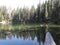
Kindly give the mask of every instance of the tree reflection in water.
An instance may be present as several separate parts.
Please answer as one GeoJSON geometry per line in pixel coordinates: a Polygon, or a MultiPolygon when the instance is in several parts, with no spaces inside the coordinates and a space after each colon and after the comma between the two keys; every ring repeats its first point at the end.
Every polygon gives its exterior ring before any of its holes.
{"type": "MultiPolygon", "coordinates": [[[[38,30],[31,30],[21,31],[17,30],[13,31],[9,31],[12,32],[10,34],[6,34],[7,31],[1,30],[0,33],[0,41],[1,39],[6,40],[6,38],[12,39],[13,38],[21,39],[25,40],[30,39],[34,41],[35,38],[37,38],[38,45],[43,45],[45,38],[45,33],[46,35],[45,30],[45,28],[41,27],[43,28],[39,28],[38,30]]],[[[54,31],[57,29],[53,28],[54,29],[50,28],[48,30],[50,31],[53,36],[55,42],[59,45],[60,45],[58,38],[58,37],[55,37],[57,36],[53,34],[56,34],[59,32],[60,32],[60,31],[57,32],[54,31]],[[54,33],[54,32],[55,32],[56,33],[54,33]]],[[[58,28],[58,30],[59,30],[59,29],[58,28]]],[[[60,38],[59,38],[59,39],[60,39],[60,38]]]]}

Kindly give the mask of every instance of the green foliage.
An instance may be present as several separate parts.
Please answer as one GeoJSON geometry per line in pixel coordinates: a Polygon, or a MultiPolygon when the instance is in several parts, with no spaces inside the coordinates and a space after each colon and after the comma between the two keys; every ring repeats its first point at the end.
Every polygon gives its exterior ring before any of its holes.
{"type": "Polygon", "coordinates": [[[34,6],[31,7],[31,9],[27,8],[28,7],[14,9],[12,10],[10,18],[8,14],[7,15],[7,10],[8,10],[5,6],[1,6],[0,9],[0,21],[5,20],[8,22],[10,22],[14,24],[32,24],[36,23],[35,24],[40,23],[44,24],[43,23],[56,24],[60,24],[60,20],[59,22],[60,18],[60,1],[58,0],[49,0],[44,3],[42,4],[38,3],[40,4],[38,4],[36,10],[34,6]]]}

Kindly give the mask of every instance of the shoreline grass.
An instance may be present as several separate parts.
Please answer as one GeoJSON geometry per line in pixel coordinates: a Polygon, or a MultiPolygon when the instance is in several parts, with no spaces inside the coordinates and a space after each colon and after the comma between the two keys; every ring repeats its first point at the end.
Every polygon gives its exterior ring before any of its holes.
{"type": "Polygon", "coordinates": [[[15,30],[19,29],[20,30],[25,29],[29,29],[33,28],[31,29],[35,28],[36,29],[40,27],[46,27],[46,25],[50,28],[53,27],[51,28],[59,27],[60,29],[60,25],[54,25],[50,24],[52,25],[48,24],[30,24],[31,25],[27,24],[29,25],[23,24],[19,24],[21,25],[0,25],[0,30],[15,30]]]}

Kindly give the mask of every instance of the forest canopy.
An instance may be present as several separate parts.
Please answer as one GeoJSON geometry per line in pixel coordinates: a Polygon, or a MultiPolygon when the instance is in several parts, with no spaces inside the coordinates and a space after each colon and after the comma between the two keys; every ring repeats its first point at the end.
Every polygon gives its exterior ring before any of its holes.
{"type": "Polygon", "coordinates": [[[38,24],[38,23],[41,24],[45,24],[43,23],[52,24],[60,24],[60,0],[50,0],[46,1],[44,2],[46,3],[40,4],[40,1],[39,4],[38,4],[36,9],[34,6],[33,4],[30,10],[28,7],[14,9],[13,10],[9,9],[11,10],[8,9],[4,6],[0,6],[0,22],[3,20],[7,22],[7,23],[18,24],[35,24],[33,23],[38,24]],[[8,12],[8,10],[9,10],[9,11],[8,12]]]}

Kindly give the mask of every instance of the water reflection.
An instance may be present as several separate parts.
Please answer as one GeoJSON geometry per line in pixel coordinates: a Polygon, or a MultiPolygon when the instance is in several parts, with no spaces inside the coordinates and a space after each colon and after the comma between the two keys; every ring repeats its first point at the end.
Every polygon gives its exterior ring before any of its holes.
{"type": "MultiPolygon", "coordinates": [[[[14,30],[14,31],[5,31],[5,30],[2,30],[0,31],[0,45],[43,45],[45,39],[45,34],[47,33],[45,32],[45,28],[41,28],[37,30],[30,30],[28,31],[27,29],[26,31],[14,30]]],[[[54,41],[57,43],[57,45],[60,45],[59,41],[60,42],[60,38],[59,38],[60,35],[57,36],[58,32],[60,32],[60,31],[56,32],[54,30],[57,30],[55,28],[50,28],[48,29],[52,35],[54,39],[54,41]],[[56,35],[54,35],[55,33],[56,35]],[[56,37],[57,36],[57,37],[56,37]]],[[[59,29],[58,29],[59,30],[59,29]]]]}

